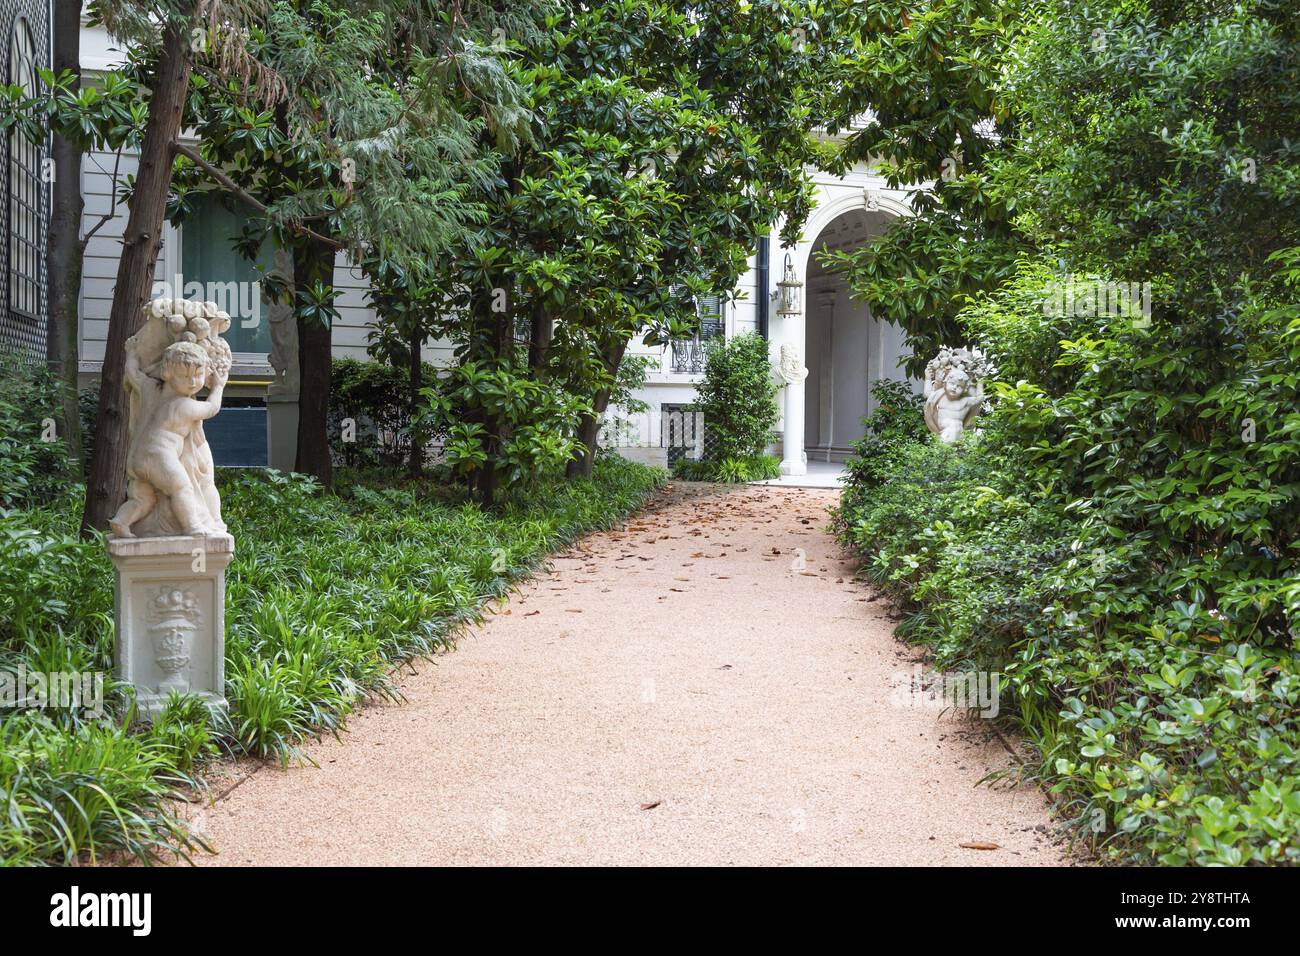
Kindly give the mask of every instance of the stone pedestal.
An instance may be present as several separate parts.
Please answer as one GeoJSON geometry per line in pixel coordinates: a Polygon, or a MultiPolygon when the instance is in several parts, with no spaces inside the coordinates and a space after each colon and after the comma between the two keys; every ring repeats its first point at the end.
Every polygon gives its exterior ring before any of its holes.
{"type": "Polygon", "coordinates": [[[116,624],[115,677],[135,686],[141,716],[155,717],[172,691],[195,693],[205,699],[210,707],[224,707],[224,573],[234,553],[234,540],[228,533],[203,535],[123,538],[108,537],[107,546],[116,571],[116,624]]]}
{"type": "Polygon", "coordinates": [[[803,447],[804,405],[805,384],[802,378],[797,381],[788,382],[785,387],[783,447],[783,459],[780,465],[780,474],[790,476],[801,476],[807,473],[806,458],[803,447]]]}
{"type": "Polygon", "coordinates": [[[293,472],[296,463],[297,435],[299,416],[299,398],[297,394],[285,394],[272,391],[267,394],[266,403],[268,415],[267,427],[268,455],[267,461],[270,467],[283,472],[293,472]]]}

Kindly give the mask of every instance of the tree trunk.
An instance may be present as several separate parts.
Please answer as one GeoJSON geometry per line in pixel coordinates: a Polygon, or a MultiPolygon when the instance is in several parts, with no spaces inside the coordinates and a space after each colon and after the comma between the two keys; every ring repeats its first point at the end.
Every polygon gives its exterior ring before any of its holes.
{"type": "MultiPolygon", "coordinates": [[[[150,89],[149,111],[141,145],[139,163],[114,290],[102,369],[94,447],[82,521],[82,534],[105,529],[109,518],[125,497],[127,442],[127,410],[124,386],[124,349],[126,341],[143,323],[143,309],[150,295],[170,186],[173,161],[173,147],[181,127],[183,108],[189,85],[190,53],[183,20],[173,20],[164,28],[161,58],[150,89]]],[[[193,14],[192,2],[183,11],[193,14]]]]}
{"type": "MultiPolygon", "coordinates": [[[[500,481],[499,471],[496,464],[504,442],[509,437],[510,429],[509,423],[494,415],[485,415],[485,427],[490,437],[486,442],[487,463],[480,471],[477,485],[481,503],[486,509],[493,506],[500,481]]],[[[487,312],[486,319],[488,333],[486,345],[491,361],[500,366],[509,366],[513,361],[514,339],[513,312],[508,308],[502,312],[487,312]]],[[[510,283],[504,283],[502,287],[512,292],[510,283]]],[[[506,302],[513,302],[512,298],[508,294],[506,302]]]]}
{"type": "MultiPolygon", "coordinates": [[[[58,430],[72,459],[80,464],[82,448],[78,395],[78,343],[79,297],[82,273],[83,252],[80,239],[84,204],[80,180],[81,151],[71,142],[55,132],[52,138],[53,173],[52,206],[47,239],[46,262],[48,291],[47,364],[63,383],[61,408],[56,415],[58,430]]],[[[80,88],[79,42],[80,36],[80,9],[78,4],[59,3],[54,5],[53,26],[54,37],[52,70],[56,75],[70,70],[73,74],[72,92],[80,88]]]]}
{"type": "MultiPolygon", "coordinates": [[[[295,471],[313,476],[327,489],[332,488],[332,463],[328,439],[328,417],[332,368],[332,327],[316,318],[305,318],[300,315],[297,319],[300,379],[299,410],[295,471]]],[[[320,241],[306,239],[294,247],[295,285],[300,290],[324,283],[332,288],[335,250],[320,241]]]]}
{"type": "Polygon", "coordinates": [[[422,377],[422,350],[423,338],[421,333],[418,329],[412,332],[409,341],[409,383],[410,419],[409,423],[411,439],[408,473],[413,477],[418,477],[422,474],[425,455],[425,446],[420,428],[417,424],[417,414],[421,399],[420,391],[423,386],[422,377]]]}
{"type": "Polygon", "coordinates": [[[554,320],[544,307],[538,304],[534,307],[530,332],[529,365],[538,381],[546,381],[546,370],[554,329],[554,320]]]}
{"type": "MultiPolygon", "coordinates": [[[[566,465],[566,477],[570,479],[592,477],[598,442],[600,417],[606,411],[613,389],[608,387],[598,391],[593,400],[593,414],[582,416],[577,433],[579,444],[578,454],[566,465]]],[[[607,348],[602,357],[607,371],[612,379],[617,373],[629,342],[625,339],[607,348]]]]}

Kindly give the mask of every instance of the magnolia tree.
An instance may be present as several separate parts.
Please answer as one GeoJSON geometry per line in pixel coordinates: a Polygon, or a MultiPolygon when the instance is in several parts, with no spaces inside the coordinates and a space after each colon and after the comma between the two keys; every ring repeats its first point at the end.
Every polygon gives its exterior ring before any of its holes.
{"type": "Polygon", "coordinates": [[[438,289],[450,290],[451,313],[444,330],[457,346],[456,400],[435,396],[434,415],[449,416],[449,458],[490,501],[501,481],[528,475],[530,466],[568,459],[570,476],[589,474],[594,456],[599,416],[605,411],[628,345],[637,335],[654,345],[696,333],[699,296],[733,290],[757,238],[784,216],[786,240],[795,239],[812,196],[804,167],[826,158],[812,133],[820,114],[818,71],[836,49],[821,32],[835,21],[785,0],[654,4],[626,1],[596,5],[563,4],[532,38],[509,38],[513,71],[534,116],[531,144],[501,161],[498,179],[482,194],[489,215],[477,243],[439,263],[438,289]],[[545,384],[546,401],[524,401],[535,384],[545,384]]]}
{"type": "MultiPolygon", "coordinates": [[[[267,237],[293,252],[300,391],[296,469],[330,483],[331,465],[327,435],[333,321],[336,316],[334,270],[340,252],[362,267],[372,281],[376,308],[400,324],[418,389],[420,346],[428,331],[417,309],[400,309],[409,277],[419,277],[428,262],[476,241],[472,231],[485,219],[480,194],[491,185],[495,164],[490,151],[512,152],[529,132],[515,85],[505,73],[496,39],[508,29],[528,36],[535,28],[530,4],[512,4],[510,14],[499,14],[491,3],[330,2],[272,3],[263,28],[248,37],[257,60],[282,78],[295,95],[277,103],[249,96],[235,84],[198,81],[190,103],[201,147],[184,150],[182,185],[216,192],[248,214],[249,225],[238,247],[251,258],[267,237]]],[[[183,191],[174,214],[185,217],[188,197],[183,191]]],[[[423,454],[417,441],[411,461],[423,454]]]]}
{"type": "MultiPolygon", "coordinates": [[[[6,87],[0,119],[39,139],[44,120],[63,140],[63,154],[93,148],[139,152],[138,173],[115,184],[128,212],[107,338],[83,528],[102,528],[123,495],[125,421],[121,375],[123,349],[152,290],[164,217],[184,220],[196,189],[216,194],[250,223],[235,245],[250,257],[266,238],[293,253],[302,391],[297,466],[329,483],[330,467],[325,422],[328,403],[334,263],[340,251],[365,262],[409,267],[471,240],[466,231],[485,217],[471,191],[485,189],[497,161],[483,159],[484,150],[510,151],[527,129],[513,83],[502,68],[498,38],[508,31],[527,36],[539,5],[513,4],[506,14],[487,2],[390,2],[332,3],[322,0],[99,0],[89,11],[128,52],[128,61],[92,87],[81,88],[74,69],[43,73],[47,91],[26,101],[6,87]],[[198,132],[198,146],[179,142],[183,125],[198,132]]],[[[57,243],[59,261],[74,269],[94,227],[75,244],[57,243]]]]}
{"type": "Polygon", "coordinates": [[[833,166],[842,169],[858,161],[872,161],[891,188],[909,189],[913,214],[893,220],[883,234],[860,247],[828,253],[824,258],[828,266],[845,274],[854,294],[870,305],[873,315],[904,328],[912,346],[908,371],[917,375],[938,348],[965,338],[957,317],[970,294],[991,289],[1012,275],[1017,257],[1029,247],[1010,225],[1017,203],[1014,195],[994,195],[989,169],[992,159],[1012,148],[1018,135],[1018,121],[997,93],[1013,40],[1026,21],[1029,4],[1016,0],[963,0],[910,10],[905,5],[871,0],[838,7],[838,28],[855,39],[853,49],[835,61],[825,81],[835,92],[830,130],[845,132],[845,143],[833,166]]]}

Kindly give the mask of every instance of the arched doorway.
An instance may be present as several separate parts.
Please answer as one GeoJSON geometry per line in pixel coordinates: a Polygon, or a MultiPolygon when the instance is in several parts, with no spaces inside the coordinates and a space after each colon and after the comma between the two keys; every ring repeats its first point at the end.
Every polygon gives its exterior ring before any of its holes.
{"type": "Polygon", "coordinates": [[[905,351],[903,331],[873,317],[868,305],[852,297],[844,279],[822,265],[818,253],[824,250],[845,250],[856,248],[884,231],[891,217],[886,211],[859,209],[844,211],[822,229],[813,243],[806,274],[805,322],[805,363],[809,373],[805,383],[804,422],[804,448],[808,461],[841,462],[852,452],[852,444],[864,435],[862,420],[875,406],[869,390],[879,378],[906,379],[897,362],[905,351]]]}

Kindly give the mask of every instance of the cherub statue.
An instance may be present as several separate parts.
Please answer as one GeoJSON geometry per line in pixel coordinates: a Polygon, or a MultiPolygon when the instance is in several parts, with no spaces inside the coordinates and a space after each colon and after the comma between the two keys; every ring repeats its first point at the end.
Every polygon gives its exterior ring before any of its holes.
{"type": "Polygon", "coordinates": [[[215,486],[213,459],[203,431],[203,422],[220,412],[222,396],[231,365],[229,346],[218,335],[229,326],[229,319],[211,303],[157,301],[149,305],[145,326],[126,343],[125,377],[130,397],[129,446],[127,458],[128,496],[109,523],[116,536],[217,533],[226,530],[220,515],[220,498],[215,486]],[[194,397],[206,386],[210,393],[204,401],[194,397]]]}
{"type": "Polygon", "coordinates": [[[925,401],[924,416],[927,427],[945,443],[955,443],[978,415],[984,400],[984,391],[980,376],[987,372],[987,364],[977,352],[942,348],[938,356],[927,364],[925,376],[925,401]]]}

